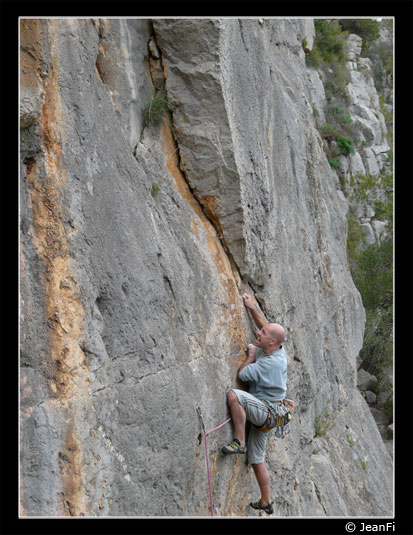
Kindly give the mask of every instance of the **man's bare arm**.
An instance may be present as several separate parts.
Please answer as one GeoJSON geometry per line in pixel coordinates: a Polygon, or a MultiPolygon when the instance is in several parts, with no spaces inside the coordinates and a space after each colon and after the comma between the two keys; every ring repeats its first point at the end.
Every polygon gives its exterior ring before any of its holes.
{"type": "Polygon", "coordinates": [[[257,352],[257,347],[251,344],[249,344],[246,351],[247,355],[247,356],[246,360],[242,363],[238,370],[237,375],[238,373],[238,379],[240,379],[239,375],[243,368],[255,362],[255,356],[257,352]]]}
{"type": "Polygon", "coordinates": [[[260,314],[253,303],[251,298],[249,294],[245,293],[244,293],[242,297],[244,302],[244,304],[250,311],[254,321],[258,328],[260,329],[265,325],[268,323],[268,322],[265,317],[260,314]]]}

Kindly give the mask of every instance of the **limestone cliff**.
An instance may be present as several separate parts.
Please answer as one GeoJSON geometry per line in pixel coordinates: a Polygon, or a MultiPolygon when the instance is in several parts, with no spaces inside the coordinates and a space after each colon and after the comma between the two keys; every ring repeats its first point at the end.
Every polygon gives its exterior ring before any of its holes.
{"type": "MultiPolygon", "coordinates": [[[[380,101],[378,92],[374,84],[372,62],[368,57],[361,57],[362,39],[354,34],[350,34],[347,41],[347,45],[349,82],[346,87],[348,97],[348,112],[353,124],[354,137],[356,142],[353,152],[346,156],[341,154],[338,159],[340,164],[334,173],[337,188],[342,190],[346,195],[361,225],[368,244],[378,242],[384,234],[386,222],[378,220],[375,213],[374,203],[358,202],[353,199],[351,194],[353,190],[351,183],[359,175],[367,175],[376,176],[392,172],[391,149],[387,138],[388,132],[385,118],[382,112],[383,105],[390,116],[392,112],[392,106],[380,101]]],[[[313,104],[319,115],[318,124],[326,123],[326,119],[324,111],[329,107],[324,90],[322,77],[315,68],[308,69],[310,92],[313,104]]],[[[376,195],[375,200],[384,200],[386,191],[379,191],[376,195]]],[[[392,95],[387,91],[388,101],[392,101],[392,95]]],[[[386,36],[388,43],[392,41],[391,36],[386,36]]],[[[388,82],[388,86],[392,86],[392,82],[388,82]]],[[[332,140],[329,145],[336,144],[332,140]]]]}
{"type": "MultiPolygon", "coordinates": [[[[302,40],[311,48],[314,31],[312,20],[23,19],[21,23],[21,234],[21,463],[20,470],[21,514],[25,516],[202,516],[210,514],[204,450],[194,404],[200,403],[208,429],[227,419],[226,390],[236,385],[235,376],[254,331],[240,296],[248,290],[267,317],[284,325],[288,334],[285,345],[289,361],[288,396],[296,401],[296,414],[291,433],[283,440],[271,439],[267,457],[272,477],[272,493],[276,516],[392,515],[392,462],[366,403],[356,388],[356,359],[362,345],[365,313],[349,272],[346,255],[346,200],[338,189],[315,124],[302,40]],[[143,121],[142,111],[156,91],[164,90],[172,111],[159,125],[143,121]],[[320,415],[335,425],[319,437],[320,415]]],[[[256,516],[247,506],[258,490],[251,467],[242,458],[223,458],[219,450],[232,436],[230,423],[208,438],[215,514],[225,516],[256,516]]]]}

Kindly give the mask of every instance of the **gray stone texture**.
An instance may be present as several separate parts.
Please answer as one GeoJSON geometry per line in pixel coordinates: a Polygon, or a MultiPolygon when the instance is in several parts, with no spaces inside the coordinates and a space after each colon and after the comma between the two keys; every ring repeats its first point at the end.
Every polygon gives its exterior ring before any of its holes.
{"type": "Polygon", "coordinates": [[[370,389],[371,387],[377,383],[377,378],[362,368],[358,370],[357,375],[357,385],[358,389],[362,391],[366,391],[370,389]]]}
{"type": "MultiPolygon", "coordinates": [[[[357,390],[356,358],[362,345],[365,313],[348,268],[346,253],[346,201],[338,192],[314,120],[302,42],[305,36],[311,47],[314,30],[311,20],[183,20],[145,19],[72,19],[21,20],[21,241],[21,460],[20,503],[22,516],[208,516],[210,512],[204,447],[194,404],[200,403],[207,430],[227,419],[226,390],[241,385],[234,380],[247,343],[252,342],[253,326],[240,297],[247,290],[270,320],[283,323],[288,334],[285,345],[289,361],[288,396],[296,401],[296,415],[286,440],[269,439],[267,459],[271,474],[275,516],[392,515],[392,461],[365,401],[357,390]],[[141,112],[156,88],[164,85],[170,101],[177,105],[170,122],[143,128],[141,112]],[[328,407],[336,422],[324,437],[315,438],[315,418],[328,407]],[[349,427],[357,447],[351,448],[345,438],[349,427]]],[[[219,449],[233,437],[230,423],[207,438],[216,516],[258,516],[247,504],[259,495],[252,469],[241,456],[223,457],[219,449]]]]}
{"type": "MultiPolygon", "coordinates": [[[[357,180],[358,175],[366,176],[371,175],[389,174],[393,171],[388,161],[390,148],[387,136],[387,129],[380,102],[379,95],[374,84],[372,64],[371,59],[361,57],[362,38],[354,34],[350,34],[347,40],[347,56],[349,60],[346,64],[350,79],[347,86],[348,100],[346,107],[354,124],[354,129],[356,141],[354,154],[338,157],[340,165],[338,171],[334,171],[337,188],[344,189],[353,211],[357,216],[366,239],[368,245],[379,242],[382,238],[386,237],[386,222],[378,220],[376,216],[375,200],[385,200],[386,192],[378,189],[370,202],[363,201],[352,198],[354,188],[350,185],[353,180],[357,180]],[[369,211],[367,218],[364,212],[369,211]]],[[[320,127],[327,122],[324,111],[329,105],[326,100],[324,88],[318,71],[313,68],[307,68],[308,85],[312,102],[318,113],[317,120],[320,127]]],[[[392,82],[389,82],[386,93],[392,100],[392,82]]],[[[331,148],[337,149],[336,141],[330,141],[331,148]]],[[[392,106],[384,105],[390,110],[392,106]]],[[[391,40],[390,35],[385,38],[391,40]]]]}
{"type": "Polygon", "coordinates": [[[365,392],[365,396],[366,402],[370,404],[375,403],[376,403],[377,399],[377,397],[375,393],[368,390],[368,391],[365,392]]]}
{"type": "MultiPolygon", "coordinates": [[[[358,150],[350,159],[350,165],[344,176],[349,179],[360,174],[365,176],[369,174],[376,176],[391,172],[387,162],[390,147],[387,138],[387,129],[385,119],[382,112],[378,93],[374,85],[372,64],[371,60],[360,56],[361,51],[362,39],[351,33],[348,39],[348,54],[350,61],[346,64],[350,75],[350,82],[347,87],[349,96],[349,111],[359,133],[359,141],[366,145],[358,150]]],[[[374,217],[376,211],[372,202],[370,206],[372,211],[367,220],[362,222],[362,228],[365,234],[367,244],[378,243],[380,239],[386,236],[386,222],[378,220],[374,217]]],[[[378,200],[384,192],[377,191],[378,200]]],[[[359,202],[360,207],[366,206],[366,202],[359,202]]],[[[357,202],[353,202],[357,210],[357,202]]]]}

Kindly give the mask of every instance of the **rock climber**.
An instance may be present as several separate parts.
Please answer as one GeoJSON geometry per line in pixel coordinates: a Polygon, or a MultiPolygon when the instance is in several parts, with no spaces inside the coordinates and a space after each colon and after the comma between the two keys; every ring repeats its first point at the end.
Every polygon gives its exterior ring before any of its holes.
{"type": "Polygon", "coordinates": [[[243,382],[249,381],[249,393],[235,388],[227,391],[227,399],[234,427],[234,438],[231,443],[221,449],[224,454],[243,454],[247,452],[249,462],[252,466],[261,492],[260,501],[249,503],[252,508],[264,510],[268,514],[273,514],[273,508],[270,499],[270,476],[265,461],[265,452],[268,434],[259,430],[264,424],[268,416],[268,408],[261,400],[267,400],[274,404],[284,399],[286,394],[287,360],[282,344],[285,338],[285,329],[277,323],[268,323],[255,307],[249,294],[245,293],[242,297],[245,305],[250,311],[255,323],[260,330],[256,334],[255,344],[249,344],[247,351],[247,358],[238,370],[238,378],[243,382]],[[252,423],[249,433],[247,446],[245,440],[245,431],[246,419],[252,423]]]}

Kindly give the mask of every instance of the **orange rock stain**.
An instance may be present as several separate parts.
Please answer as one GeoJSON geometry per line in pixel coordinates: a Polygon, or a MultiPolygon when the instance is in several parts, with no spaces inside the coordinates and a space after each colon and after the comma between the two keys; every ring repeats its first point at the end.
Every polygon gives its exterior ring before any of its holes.
{"type": "MultiPolygon", "coordinates": [[[[246,343],[246,315],[240,294],[242,287],[240,276],[224,249],[219,239],[217,230],[208,218],[209,216],[219,230],[220,228],[217,212],[218,202],[210,195],[203,198],[206,203],[205,214],[200,204],[191,191],[179,165],[175,142],[173,138],[170,125],[166,122],[162,125],[161,140],[163,150],[166,155],[166,164],[175,182],[176,187],[181,196],[189,205],[197,217],[197,221],[204,230],[210,252],[222,284],[226,304],[222,314],[217,320],[222,328],[226,331],[229,340],[231,353],[243,353],[246,343]]],[[[199,233],[195,231],[196,225],[192,220],[190,226],[192,232],[199,233]]]]}
{"type": "Polygon", "coordinates": [[[41,54],[41,45],[39,38],[41,23],[43,32],[47,31],[52,54],[52,60],[48,77],[44,83],[44,103],[41,110],[42,154],[37,161],[26,162],[26,179],[29,185],[33,224],[30,230],[39,256],[44,261],[45,271],[43,279],[46,294],[45,319],[49,328],[49,353],[46,359],[53,372],[50,388],[59,404],[63,414],[71,414],[72,419],[61,454],[65,460],[61,465],[61,476],[63,491],[61,508],[64,515],[79,516],[86,514],[85,498],[82,487],[82,453],[76,431],[76,417],[82,418],[82,407],[89,402],[88,393],[91,382],[85,356],[81,348],[84,337],[84,310],[79,297],[75,275],[71,265],[66,233],[63,222],[65,208],[62,203],[66,174],[62,161],[62,144],[63,128],[65,124],[59,89],[59,71],[57,41],[59,20],[44,21],[32,19],[22,22],[21,33],[24,39],[31,41],[33,49],[39,51],[29,61],[26,57],[22,66],[26,71],[24,77],[25,83],[37,81],[41,54]]]}

